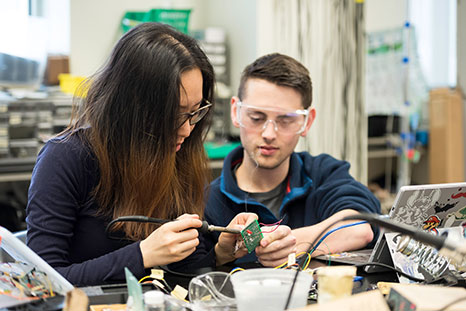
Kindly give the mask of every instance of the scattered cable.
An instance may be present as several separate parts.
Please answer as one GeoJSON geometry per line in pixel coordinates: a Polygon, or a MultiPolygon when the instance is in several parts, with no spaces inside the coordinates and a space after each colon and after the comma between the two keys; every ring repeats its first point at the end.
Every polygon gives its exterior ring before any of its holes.
{"type": "Polygon", "coordinates": [[[267,226],[280,225],[280,224],[283,220],[283,218],[281,219],[280,220],[276,222],[271,224],[259,223],[259,224],[263,226],[267,226]]]}
{"type": "Polygon", "coordinates": [[[145,276],[138,281],[138,283],[141,283],[145,280],[151,278],[152,280],[153,277],[149,275],[147,276],[145,276]]]}
{"type": "Polygon", "coordinates": [[[261,231],[264,235],[264,232],[266,234],[271,233],[278,229],[279,226],[277,225],[276,227],[269,231],[265,231],[261,230],[261,231]]]}
{"type": "MultiPolygon", "coordinates": [[[[331,254],[331,251],[327,243],[324,242],[326,241],[321,242],[327,247],[328,253],[329,254],[331,254]]],[[[329,256],[328,259],[328,266],[332,265],[331,264],[331,260],[332,256],[329,256]]]]}
{"type": "Polygon", "coordinates": [[[114,224],[120,222],[130,222],[149,223],[164,224],[172,221],[173,220],[155,218],[144,216],[138,215],[134,215],[136,216],[124,216],[118,217],[109,222],[105,229],[106,234],[107,238],[115,240],[121,240],[125,238],[111,236],[111,229],[114,224]]]}
{"type": "Polygon", "coordinates": [[[230,274],[230,275],[239,271],[244,271],[245,269],[239,267],[235,267],[237,268],[232,269],[229,274],[230,274]]]}
{"type": "MultiPolygon", "coordinates": [[[[288,260],[278,266],[277,266],[272,269],[279,269],[287,265],[288,264],[288,260]]],[[[310,255],[308,253],[304,252],[301,252],[297,254],[296,257],[299,257],[307,254],[310,260],[310,255]]]]}
{"type": "Polygon", "coordinates": [[[417,282],[424,283],[425,281],[424,279],[420,279],[412,276],[394,267],[383,263],[373,262],[369,262],[361,264],[353,265],[358,268],[360,267],[371,266],[378,266],[386,268],[391,270],[399,274],[412,280],[417,282]]]}
{"type": "MultiPolygon", "coordinates": [[[[331,223],[320,232],[318,236],[311,242],[309,247],[306,253],[312,253],[312,251],[318,247],[313,246],[316,245],[316,241],[319,244],[330,234],[336,231],[337,230],[348,227],[352,224],[346,225],[344,225],[335,229],[331,230],[328,233],[327,230],[328,230],[335,225],[341,221],[343,220],[339,219],[331,223]],[[322,239],[320,238],[323,237],[322,239]]],[[[288,309],[291,298],[296,282],[300,270],[298,269],[297,269],[294,277],[292,283],[285,306],[285,310],[288,309]]],[[[303,266],[304,261],[303,263],[299,263],[300,266],[303,266]]],[[[357,223],[361,225],[362,222],[357,223]]]]}
{"type": "Polygon", "coordinates": [[[362,221],[354,223],[353,223],[340,226],[329,231],[323,236],[311,250],[310,252],[311,254],[313,253],[315,249],[317,249],[326,237],[338,230],[362,224],[367,223],[366,221],[362,221]]]}
{"type": "Polygon", "coordinates": [[[283,220],[283,218],[281,219],[280,220],[276,222],[271,224],[259,223],[261,226],[276,226],[275,228],[270,231],[263,231],[261,230],[262,233],[270,233],[276,230],[277,230],[277,229],[283,220]]]}
{"type": "Polygon", "coordinates": [[[171,274],[178,276],[184,277],[191,278],[198,276],[199,274],[190,273],[186,273],[175,271],[174,271],[170,269],[165,265],[163,266],[158,266],[158,268],[159,268],[165,272],[171,274]]]}

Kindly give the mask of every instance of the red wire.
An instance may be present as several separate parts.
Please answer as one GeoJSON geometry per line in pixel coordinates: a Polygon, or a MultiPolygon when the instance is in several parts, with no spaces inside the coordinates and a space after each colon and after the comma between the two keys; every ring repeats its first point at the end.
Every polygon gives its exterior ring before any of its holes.
{"type": "Polygon", "coordinates": [[[277,225],[273,230],[269,231],[263,231],[261,230],[262,233],[270,233],[275,231],[279,226],[277,225]]]}
{"type": "Polygon", "coordinates": [[[280,224],[283,220],[283,218],[279,220],[279,221],[272,224],[268,224],[260,223],[259,224],[263,226],[276,226],[273,230],[269,231],[263,231],[261,230],[262,233],[270,233],[276,230],[280,224]]]}
{"type": "Polygon", "coordinates": [[[280,224],[283,220],[283,218],[281,219],[280,220],[276,222],[271,224],[259,223],[259,224],[263,226],[267,226],[280,225],[280,224]]]}

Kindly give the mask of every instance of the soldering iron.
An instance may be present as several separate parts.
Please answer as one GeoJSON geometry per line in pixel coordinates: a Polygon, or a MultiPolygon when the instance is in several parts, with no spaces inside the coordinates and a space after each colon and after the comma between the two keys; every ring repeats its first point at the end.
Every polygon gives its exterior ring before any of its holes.
{"type": "MultiPolygon", "coordinates": [[[[106,229],[107,235],[110,231],[110,229],[116,222],[130,222],[151,223],[164,224],[169,222],[176,221],[176,219],[174,220],[154,218],[145,216],[141,216],[137,215],[138,216],[122,216],[117,218],[113,220],[107,225],[106,229]]],[[[204,220],[201,227],[196,228],[200,233],[217,232],[224,232],[236,234],[240,234],[241,230],[237,229],[229,228],[218,226],[208,224],[208,222],[204,220]]]]}

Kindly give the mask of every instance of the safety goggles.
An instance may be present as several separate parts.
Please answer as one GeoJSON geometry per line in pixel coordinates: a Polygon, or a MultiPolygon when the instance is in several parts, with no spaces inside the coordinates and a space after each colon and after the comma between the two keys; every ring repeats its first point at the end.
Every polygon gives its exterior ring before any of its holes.
{"type": "Polygon", "coordinates": [[[260,132],[264,131],[270,122],[274,127],[274,131],[285,134],[299,134],[303,132],[305,128],[309,115],[309,110],[306,109],[289,111],[273,109],[274,108],[262,108],[245,104],[240,101],[236,103],[237,111],[237,118],[241,127],[260,132]]]}

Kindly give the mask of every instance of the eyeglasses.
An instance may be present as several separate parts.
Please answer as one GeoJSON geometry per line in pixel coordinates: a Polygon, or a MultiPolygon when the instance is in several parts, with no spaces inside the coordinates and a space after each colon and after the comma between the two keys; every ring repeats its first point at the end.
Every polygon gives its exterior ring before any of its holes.
{"type": "Polygon", "coordinates": [[[185,124],[185,122],[189,120],[189,124],[192,126],[201,121],[206,114],[207,114],[209,110],[212,105],[208,100],[204,99],[202,100],[207,104],[192,112],[181,113],[178,118],[177,124],[177,128],[179,128],[185,124]]]}
{"type": "Polygon", "coordinates": [[[280,133],[289,134],[299,134],[304,131],[309,115],[309,110],[305,109],[301,110],[289,111],[280,110],[269,108],[262,108],[243,104],[242,102],[236,102],[237,110],[237,116],[240,126],[248,129],[262,132],[266,129],[269,123],[272,123],[276,132],[280,131],[280,133]],[[270,118],[271,115],[275,116],[274,119],[270,118]]]}

